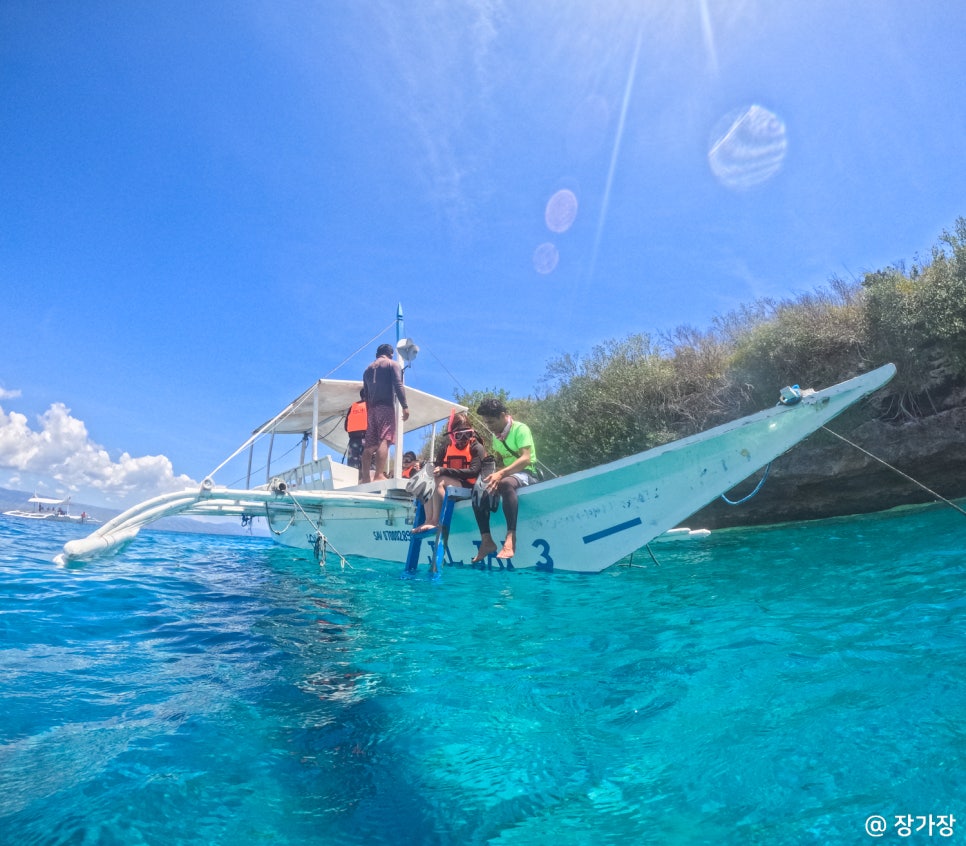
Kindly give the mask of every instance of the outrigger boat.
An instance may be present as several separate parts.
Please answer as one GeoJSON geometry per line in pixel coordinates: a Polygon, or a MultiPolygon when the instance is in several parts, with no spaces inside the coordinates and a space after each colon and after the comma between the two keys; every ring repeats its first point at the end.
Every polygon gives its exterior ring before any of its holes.
{"type": "Polygon", "coordinates": [[[42,497],[35,494],[28,500],[29,504],[36,505],[36,509],[15,509],[3,512],[5,516],[9,516],[22,519],[81,524],[97,524],[101,522],[93,518],[85,512],[79,515],[71,515],[70,510],[70,503],[71,497],[61,498],[42,497]]]}
{"type": "MultiPolygon", "coordinates": [[[[406,564],[411,573],[420,563],[420,541],[431,540],[425,561],[435,573],[440,563],[469,564],[481,542],[470,501],[461,490],[443,509],[444,519],[431,536],[412,532],[418,506],[401,476],[402,437],[395,450],[396,476],[382,482],[357,484],[357,471],[318,451],[320,442],[338,453],[346,451],[347,437],[342,424],[348,407],[358,398],[361,382],[320,379],[268,422],[195,489],[156,497],[132,508],[108,522],[87,537],[66,543],[60,563],[93,557],[131,541],[141,527],[171,514],[264,517],[275,541],[285,546],[312,551],[319,561],[330,551],[344,558],[362,557],[406,564]],[[245,489],[216,486],[213,477],[226,463],[265,436],[271,441],[264,485],[250,486],[252,452],[245,489]],[[302,440],[299,464],[283,472],[273,474],[270,456],[277,436],[294,436],[302,440]]],[[[771,408],[638,454],[519,490],[518,550],[510,566],[587,573],[602,571],[684,521],[689,516],[741,482],[891,379],[896,369],[890,364],[823,390],[801,392],[771,408]]],[[[448,418],[455,404],[407,386],[410,416],[404,429],[408,432],[448,418]]],[[[407,339],[396,342],[401,360],[410,361],[417,348],[407,339]]],[[[493,515],[492,534],[499,539],[503,511],[493,515]]]]}

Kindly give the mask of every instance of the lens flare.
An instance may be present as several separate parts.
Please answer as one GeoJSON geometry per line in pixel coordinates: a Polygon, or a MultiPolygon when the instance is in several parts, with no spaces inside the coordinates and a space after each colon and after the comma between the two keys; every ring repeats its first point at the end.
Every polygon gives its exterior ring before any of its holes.
{"type": "Polygon", "coordinates": [[[727,188],[738,191],[748,190],[771,179],[782,168],[787,150],[786,128],[782,120],[772,112],[760,105],[753,105],[728,114],[716,126],[712,134],[708,158],[711,169],[717,179],[727,188]]]}
{"type": "Polygon", "coordinates": [[[533,256],[533,264],[536,271],[541,274],[545,275],[551,273],[557,266],[559,259],[559,253],[557,248],[552,242],[546,242],[537,247],[533,256]]]}
{"type": "Polygon", "coordinates": [[[554,194],[548,202],[545,211],[545,221],[548,229],[555,233],[564,233],[572,226],[577,215],[578,207],[578,201],[576,195],[568,189],[561,189],[554,194]]]}

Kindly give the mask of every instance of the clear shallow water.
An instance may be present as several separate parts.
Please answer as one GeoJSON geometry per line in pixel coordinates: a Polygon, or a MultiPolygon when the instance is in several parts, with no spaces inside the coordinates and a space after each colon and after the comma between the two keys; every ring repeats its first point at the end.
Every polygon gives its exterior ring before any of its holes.
{"type": "Polygon", "coordinates": [[[78,529],[0,520],[0,843],[27,844],[639,844],[644,843],[791,844],[872,842],[863,827],[871,813],[893,821],[893,814],[955,814],[955,843],[966,828],[966,518],[946,507],[894,515],[718,533],[700,544],[655,545],[659,567],[645,554],[597,576],[447,570],[442,583],[399,580],[400,567],[366,561],[344,572],[260,539],[145,533],[119,557],[59,570],[49,560],[78,529]]]}

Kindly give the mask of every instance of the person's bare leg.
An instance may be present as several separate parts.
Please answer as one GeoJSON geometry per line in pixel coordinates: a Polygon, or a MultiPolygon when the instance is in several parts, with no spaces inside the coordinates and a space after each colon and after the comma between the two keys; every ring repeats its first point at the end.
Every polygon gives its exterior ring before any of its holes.
{"type": "Polygon", "coordinates": [[[425,522],[414,531],[421,532],[436,528],[439,519],[440,509],[440,501],[441,495],[438,488],[429,500],[424,502],[425,522]]]}
{"type": "Polygon", "coordinates": [[[388,440],[382,439],[376,447],[375,458],[375,468],[372,481],[381,481],[387,479],[386,471],[388,466],[389,444],[388,440]]]}
{"type": "Polygon", "coordinates": [[[363,451],[361,459],[361,466],[359,472],[359,479],[360,483],[367,483],[372,481],[372,464],[376,451],[376,446],[371,447],[367,445],[363,451]]]}
{"type": "Polygon", "coordinates": [[[506,539],[502,548],[496,557],[502,560],[513,558],[515,552],[516,532],[518,512],[517,482],[515,478],[510,477],[501,481],[499,488],[507,529],[506,539]]]}

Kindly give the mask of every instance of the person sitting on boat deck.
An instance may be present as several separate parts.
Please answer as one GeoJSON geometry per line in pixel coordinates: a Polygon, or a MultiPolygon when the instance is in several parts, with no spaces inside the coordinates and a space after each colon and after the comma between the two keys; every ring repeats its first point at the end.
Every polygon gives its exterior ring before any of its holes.
{"type": "Polygon", "coordinates": [[[361,459],[365,444],[365,435],[367,427],[367,411],[364,396],[364,389],[360,389],[360,399],[353,403],[347,411],[344,427],[348,435],[348,444],[346,454],[346,465],[357,469],[361,469],[361,459]]]}
{"type": "Polygon", "coordinates": [[[393,400],[397,398],[402,408],[403,421],[409,419],[409,411],[400,365],[392,359],[393,347],[389,344],[381,344],[376,350],[376,358],[365,370],[363,376],[363,395],[367,408],[367,428],[360,472],[360,483],[387,480],[389,448],[396,440],[396,414],[393,400]]]}
{"type": "MultiPolygon", "coordinates": [[[[517,489],[535,483],[537,479],[535,472],[537,457],[532,433],[527,425],[513,420],[502,401],[494,397],[482,400],[476,412],[493,435],[492,445],[494,454],[502,458],[504,466],[483,479],[490,497],[499,496],[502,501],[507,530],[506,540],[496,557],[500,559],[511,559],[515,552],[518,505],[517,489]]],[[[472,563],[479,563],[498,549],[490,533],[490,509],[474,502],[474,510],[481,535],[481,544],[477,555],[472,559],[472,563]]]]}
{"type": "Polygon", "coordinates": [[[425,523],[415,530],[419,532],[435,529],[439,521],[442,503],[447,487],[472,488],[480,473],[485,455],[485,449],[479,437],[470,425],[466,413],[459,413],[454,416],[449,428],[448,438],[437,451],[434,470],[436,488],[434,494],[425,504],[425,523]]]}
{"type": "Polygon", "coordinates": [[[404,478],[411,478],[420,469],[422,465],[414,451],[406,451],[403,455],[401,476],[404,478]]]}

